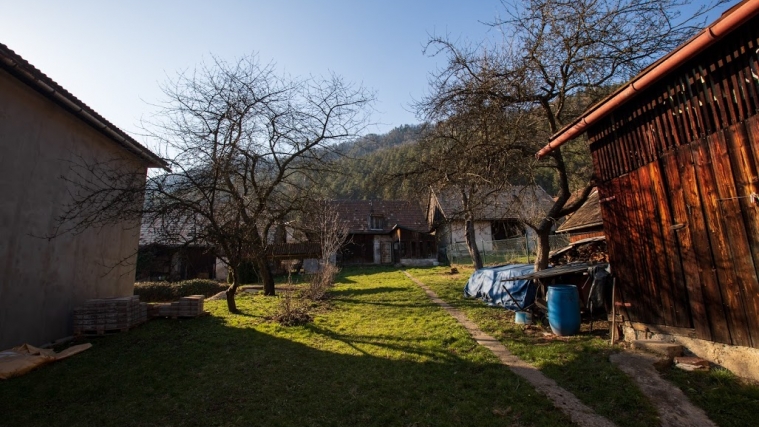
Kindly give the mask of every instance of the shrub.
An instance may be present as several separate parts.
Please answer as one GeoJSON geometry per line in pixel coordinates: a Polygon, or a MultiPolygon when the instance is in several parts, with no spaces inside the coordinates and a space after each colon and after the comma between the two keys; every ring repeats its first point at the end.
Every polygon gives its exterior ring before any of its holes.
{"type": "Polygon", "coordinates": [[[312,276],[308,285],[304,290],[304,296],[309,299],[315,301],[320,301],[326,299],[328,289],[334,284],[334,279],[339,271],[338,267],[330,263],[326,263],[312,276]]]}
{"type": "Polygon", "coordinates": [[[291,291],[285,291],[281,296],[275,313],[271,318],[284,326],[295,326],[305,324],[311,322],[312,318],[309,312],[309,307],[307,302],[302,298],[300,298],[291,291]]]}
{"type": "Polygon", "coordinates": [[[141,301],[150,302],[163,302],[174,301],[182,297],[193,295],[203,295],[207,298],[227,289],[227,285],[213,280],[203,279],[193,279],[179,282],[139,282],[135,283],[134,294],[139,295],[141,301]]]}

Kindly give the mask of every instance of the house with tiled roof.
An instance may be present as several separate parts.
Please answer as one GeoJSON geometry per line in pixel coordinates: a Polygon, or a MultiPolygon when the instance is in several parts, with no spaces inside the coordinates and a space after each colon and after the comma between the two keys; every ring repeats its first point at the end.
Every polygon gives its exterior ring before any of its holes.
{"type": "MultiPolygon", "coordinates": [[[[484,190],[476,203],[472,204],[476,240],[479,250],[493,251],[493,241],[505,240],[510,238],[534,235],[533,231],[524,225],[524,219],[542,215],[551,206],[552,198],[543,188],[537,185],[524,186],[515,185],[499,190],[484,190]]],[[[455,188],[448,187],[441,190],[431,190],[427,213],[427,219],[435,233],[439,247],[446,249],[456,246],[465,244],[465,211],[461,196],[455,188]]]]}
{"type": "Polygon", "coordinates": [[[51,238],[44,238],[58,233],[59,218],[65,215],[73,200],[72,195],[87,184],[90,177],[71,167],[79,161],[103,165],[111,172],[99,176],[106,187],[116,175],[131,176],[144,182],[148,168],[165,167],[164,161],[111,123],[5,45],[0,45],[0,187],[4,190],[0,206],[0,320],[0,350],[25,343],[38,345],[73,334],[73,308],[92,298],[132,296],[139,234],[139,218],[127,218],[51,238]]]}
{"type": "Polygon", "coordinates": [[[430,230],[423,211],[416,203],[396,200],[337,200],[331,202],[343,222],[347,224],[349,235],[346,243],[342,249],[338,261],[342,264],[391,264],[414,265],[432,265],[437,263],[437,249],[434,236],[430,234],[430,230]]]}

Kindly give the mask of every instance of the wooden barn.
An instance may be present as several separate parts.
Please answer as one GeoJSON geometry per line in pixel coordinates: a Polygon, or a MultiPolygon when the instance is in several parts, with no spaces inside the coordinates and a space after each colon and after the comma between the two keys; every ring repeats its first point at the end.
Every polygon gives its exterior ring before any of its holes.
{"type": "Polygon", "coordinates": [[[624,322],[635,329],[759,349],[759,148],[759,1],[743,1],[699,34],[654,64],[560,132],[537,154],[540,158],[563,143],[587,132],[598,183],[599,198],[613,273],[617,281],[617,297],[624,322]]]}

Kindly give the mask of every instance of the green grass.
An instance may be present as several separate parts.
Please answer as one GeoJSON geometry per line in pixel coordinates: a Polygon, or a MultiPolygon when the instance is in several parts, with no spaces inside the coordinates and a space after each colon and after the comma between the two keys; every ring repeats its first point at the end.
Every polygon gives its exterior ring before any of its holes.
{"type": "Polygon", "coordinates": [[[707,372],[688,372],[675,368],[668,368],[662,372],[665,378],[672,382],[682,389],[693,403],[705,410],[711,420],[723,427],[732,427],[757,425],[757,414],[759,414],[759,385],[748,382],[740,379],[726,369],[714,368],[707,372]]]}
{"type": "Polygon", "coordinates": [[[411,274],[434,290],[442,299],[462,311],[484,331],[493,336],[506,346],[515,355],[539,368],[545,375],[555,380],[558,384],[574,394],[587,405],[621,427],[659,425],[656,411],[649,401],[639,390],[633,381],[611,363],[608,356],[614,351],[608,343],[607,332],[598,331],[595,335],[588,332],[587,325],[583,326],[584,332],[577,336],[564,338],[546,337],[540,327],[525,328],[513,322],[514,313],[499,307],[491,307],[476,299],[464,299],[463,288],[472,271],[471,267],[456,265],[460,274],[450,275],[450,268],[444,267],[407,270],[411,274]]]}
{"type": "Polygon", "coordinates": [[[230,315],[223,300],[206,303],[213,316],[184,320],[154,320],[127,333],[92,340],[93,348],[69,359],[42,368],[23,377],[0,382],[0,426],[420,426],[477,425],[552,426],[569,424],[569,420],[529,385],[500,364],[490,352],[477,345],[460,325],[426,298],[423,292],[395,269],[344,270],[328,307],[317,310],[313,324],[288,328],[266,321],[275,309],[278,298],[247,294],[237,297],[242,314],[230,315]]]}

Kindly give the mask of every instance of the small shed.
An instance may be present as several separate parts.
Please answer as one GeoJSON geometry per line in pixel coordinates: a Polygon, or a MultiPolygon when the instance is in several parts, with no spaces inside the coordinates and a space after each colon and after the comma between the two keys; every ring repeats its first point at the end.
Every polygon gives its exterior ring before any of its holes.
{"type": "Polygon", "coordinates": [[[538,153],[539,158],[565,142],[587,131],[598,185],[598,193],[613,274],[617,281],[617,295],[625,323],[641,330],[759,349],[759,167],[759,1],[743,1],[724,14],[720,19],[654,64],[554,136],[551,142],[538,153]]]}
{"type": "Polygon", "coordinates": [[[591,193],[585,203],[564,222],[555,232],[560,234],[565,233],[570,235],[569,239],[571,243],[590,238],[600,237],[604,236],[603,223],[599,201],[598,190],[594,189],[591,193]]]}

